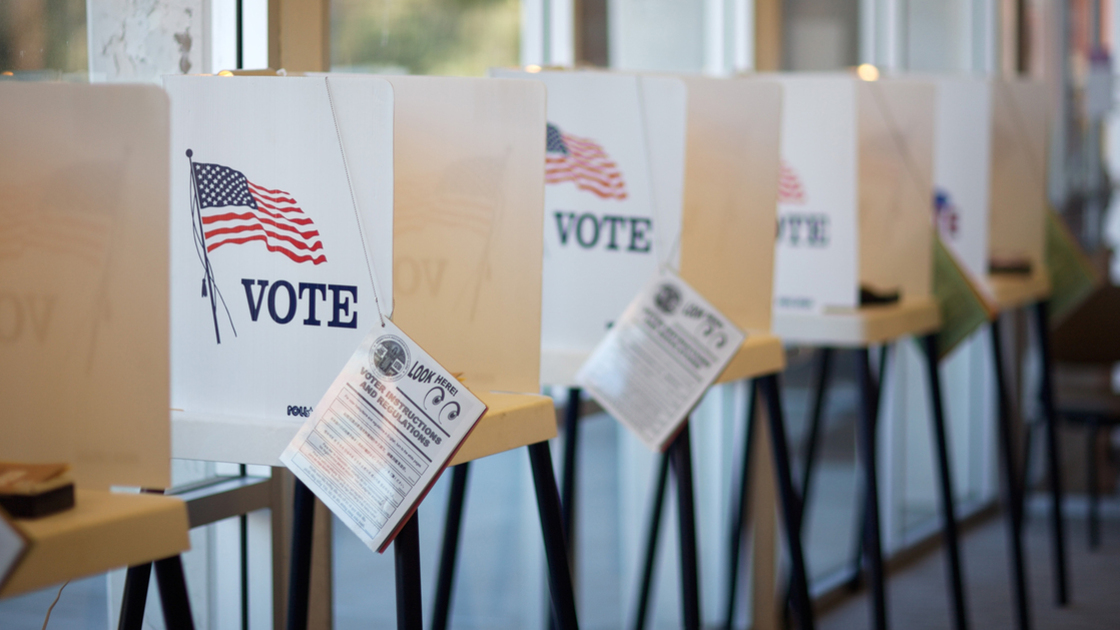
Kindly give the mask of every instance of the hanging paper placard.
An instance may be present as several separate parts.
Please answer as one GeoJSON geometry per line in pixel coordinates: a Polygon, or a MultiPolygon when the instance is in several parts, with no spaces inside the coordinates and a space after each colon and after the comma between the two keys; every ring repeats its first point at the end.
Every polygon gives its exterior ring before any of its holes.
{"type": "Polygon", "coordinates": [[[304,483],[371,549],[383,552],[485,412],[487,406],[389,320],[368,333],[279,459],[304,483]]]}
{"type": "Polygon", "coordinates": [[[631,303],[577,374],[576,379],[602,406],[653,450],[664,450],[679,430],[690,411],[714,382],[743,343],[745,334],[679,277],[663,267],[631,303]]]}

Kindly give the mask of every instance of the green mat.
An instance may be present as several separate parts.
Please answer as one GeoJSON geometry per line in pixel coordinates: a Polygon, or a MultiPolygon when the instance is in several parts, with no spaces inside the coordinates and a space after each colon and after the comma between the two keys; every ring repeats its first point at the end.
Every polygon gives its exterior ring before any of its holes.
{"type": "Polygon", "coordinates": [[[1046,260],[1051,286],[1051,294],[1049,300],[1049,314],[1051,326],[1072,312],[1092,293],[1101,282],[1090,261],[1056,212],[1048,209],[1046,223],[1046,260]]]}
{"type": "Polygon", "coordinates": [[[945,246],[935,231],[933,253],[933,294],[939,305],[941,320],[941,327],[938,337],[939,358],[943,359],[955,348],[994,316],[994,312],[983,298],[968,275],[957,261],[954,255],[945,246]]]}

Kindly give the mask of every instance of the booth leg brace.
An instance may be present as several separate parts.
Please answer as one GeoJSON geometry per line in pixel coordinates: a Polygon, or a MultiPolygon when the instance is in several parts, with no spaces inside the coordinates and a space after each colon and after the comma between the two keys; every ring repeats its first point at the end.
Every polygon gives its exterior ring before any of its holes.
{"type": "Polygon", "coordinates": [[[143,620],[152,567],[154,563],[166,629],[171,630],[194,630],[192,614],[180,557],[176,555],[151,563],[130,567],[127,572],[121,611],[118,626],[119,630],[140,630],[143,626],[143,620]]]}
{"type": "Polygon", "coordinates": [[[1025,557],[1022,539],[1022,491],[1019,485],[1020,476],[1017,470],[1010,415],[1010,400],[1005,386],[1000,327],[998,318],[993,320],[990,328],[997,396],[997,420],[999,451],[1002,465],[1001,474],[1003,494],[1003,503],[1007,512],[1007,528],[1011,571],[1012,593],[1015,604],[1016,617],[1019,630],[1029,630],[1031,626],[1025,567],[1025,557]]]}
{"type": "MultiPolygon", "coordinates": [[[[548,567],[552,611],[551,622],[564,630],[577,630],[578,624],[569,561],[569,553],[562,521],[560,498],[552,466],[551,454],[547,441],[528,446],[548,567]]],[[[468,463],[454,467],[438,575],[433,617],[433,630],[444,630],[448,625],[463,511],[465,507],[465,497],[468,463]]]]}
{"type": "Polygon", "coordinates": [[[1049,331],[1048,302],[1042,301],[1035,305],[1035,322],[1038,334],[1041,360],[1041,380],[1039,392],[1044,413],[1048,467],[1048,481],[1052,496],[1051,517],[1052,556],[1055,585],[1055,597],[1057,605],[1064,606],[1069,602],[1064,521],[1062,512],[1063,486],[1061,475],[1059,439],[1057,429],[1057,418],[1053,394],[1051,372],[1052,368],[1049,339],[1049,331]]]}
{"type": "Polygon", "coordinates": [[[689,421],[685,420],[684,426],[665,452],[658,457],[658,469],[640,579],[638,602],[634,619],[634,630],[643,630],[646,625],[652,588],[652,581],[668,474],[671,467],[676,479],[678,492],[678,522],[680,534],[681,590],[682,606],[682,626],[687,630],[699,630],[701,623],[698,565],[689,421]]]}

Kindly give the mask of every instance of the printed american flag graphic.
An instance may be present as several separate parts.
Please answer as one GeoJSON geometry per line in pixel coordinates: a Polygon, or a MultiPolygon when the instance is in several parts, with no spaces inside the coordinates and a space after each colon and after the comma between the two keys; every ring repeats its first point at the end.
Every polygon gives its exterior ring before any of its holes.
{"type": "Polygon", "coordinates": [[[622,173],[616,164],[599,144],[592,140],[578,137],[562,132],[555,124],[547,123],[546,171],[545,184],[573,182],[578,188],[592,193],[603,199],[623,200],[627,198],[626,186],[622,173]]]}
{"type": "Polygon", "coordinates": [[[804,204],[806,200],[803,186],[799,177],[789,164],[782,160],[780,166],[778,194],[778,199],[779,203],[792,204],[804,204]]]}
{"type": "Polygon", "coordinates": [[[310,262],[316,265],[326,262],[320,235],[311,218],[306,215],[291,194],[280,190],[266,188],[249,181],[243,173],[229,167],[211,163],[193,163],[193,173],[197,189],[198,203],[207,253],[223,246],[259,241],[271,252],[279,253],[298,263],[310,262]]]}
{"type": "Polygon", "coordinates": [[[77,257],[93,264],[101,264],[109,250],[114,219],[120,201],[119,196],[122,169],[115,163],[83,162],[64,166],[42,185],[43,196],[39,199],[26,198],[24,191],[6,191],[8,204],[0,204],[0,260],[17,259],[29,251],[49,252],[77,257]]]}
{"type": "Polygon", "coordinates": [[[111,218],[85,215],[79,212],[64,212],[42,211],[30,215],[18,212],[0,213],[0,260],[20,258],[27,250],[37,250],[75,256],[91,263],[99,263],[107,250],[111,229],[111,218]]]}

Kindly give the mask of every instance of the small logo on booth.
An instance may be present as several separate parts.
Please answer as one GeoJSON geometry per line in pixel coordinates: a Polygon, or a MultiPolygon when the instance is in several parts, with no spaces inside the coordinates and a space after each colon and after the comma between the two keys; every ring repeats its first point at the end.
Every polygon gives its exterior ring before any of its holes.
{"type": "Polygon", "coordinates": [[[804,187],[798,174],[784,159],[780,164],[778,195],[778,202],[784,204],[802,204],[806,203],[806,198],[804,187]]]}
{"type": "Polygon", "coordinates": [[[670,314],[674,312],[681,302],[682,296],[680,292],[674,285],[666,283],[661,285],[654,299],[655,304],[664,314],[670,314]]]}
{"type": "Polygon", "coordinates": [[[388,334],[376,339],[370,352],[370,364],[375,373],[389,381],[394,381],[404,376],[410,364],[410,357],[407,345],[403,340],[394,335],[388,334]]]}
{"type": "Polygon", "coordinates": [[[546,169],[545,174],[546,184],[557,184],[567,182],[575,183],[578,188],[591,193],[603,199],[625,200],[628,196],[622,172],[602,146],[592,139],[583,138],[564,133],[555,124],[547,123],[546,169]]]}
{"type": "Polygon", "coordinates": [[[934,217],[941,234],[951,237],[956,237],[959,229],[959,213],[948,192],[942,189],[936,189],[934,195],[933,203],[934,211],[934,217]]]}
{"type": "Polygon", "coordinates": [[[193,239],[196,251],[203,269],[202,297],[209,298],[217,343],[221,343],[218,319],[218,303],[225,312],[235,336],[236,330],[223,295],[216,284],[214,271],[209,258],[209,253],[223,246],[260,242],[270,252],[280,254],[297,263],[309,262],[318,265],[326,262],[319,231],[291,194],[283,190],[267,188],[248,180],[245,174],[228,166],[211,163],[193,163],[193,150],[187,149],[186,154],[190,162],[191,182],[190,199],[193,239]]]}

